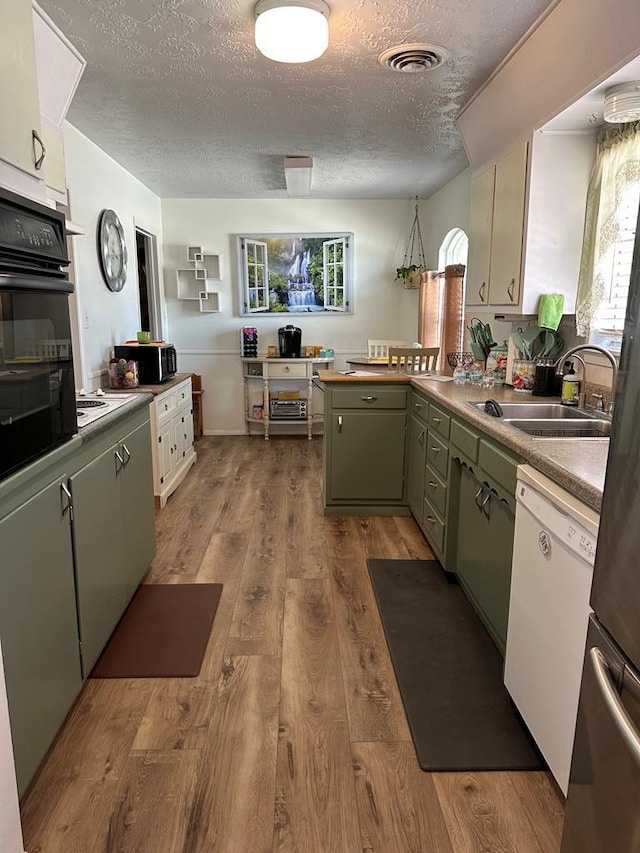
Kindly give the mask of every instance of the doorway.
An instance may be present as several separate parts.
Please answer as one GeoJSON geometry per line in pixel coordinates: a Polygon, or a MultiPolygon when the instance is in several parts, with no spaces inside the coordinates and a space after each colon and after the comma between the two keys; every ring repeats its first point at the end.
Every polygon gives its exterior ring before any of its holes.
{"type": "Polygon", "coordinates": [[[162,315],[160,297],[157,256],[157,237],[136,226],[135,233],[139,307],[140,319],[140,329],[144,331],[150,331],[152,340],[163,340],[162,315]]]}

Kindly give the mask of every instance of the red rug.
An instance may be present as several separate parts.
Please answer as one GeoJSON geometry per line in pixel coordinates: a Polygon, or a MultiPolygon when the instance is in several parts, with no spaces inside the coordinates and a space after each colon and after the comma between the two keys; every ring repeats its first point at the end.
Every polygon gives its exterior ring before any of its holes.
{"type": "Polygon", "coordinates": [[[94,678],[193,677],[199,674],[222,590],[222,584],[145,584],[138,588],[90,675],[94,678]]]}

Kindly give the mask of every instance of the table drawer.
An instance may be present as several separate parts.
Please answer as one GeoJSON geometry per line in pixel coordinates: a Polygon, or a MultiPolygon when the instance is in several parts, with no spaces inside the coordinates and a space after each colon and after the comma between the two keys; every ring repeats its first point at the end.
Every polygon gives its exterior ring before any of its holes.
{"type": "Polygon", "coordinates": [[[428,422],[430,431],[434,431],[436,432],[445,439],[449,438],[451,418],[448,414],[433,404],[430,404],[429,409],[429,418],[428,422]]]}
{"type": "Polygon", "coordinates": [[[306,363],[294,364],[272,364],[270,363],[267,365],[268,369],[268,376],[270,379],[279,378],[301,378],[303,379],[307,377],[307,367],[306,363]]]}
{"type": "Polygon", "coordinates": [[[470,461],[477,462],[478,454],[479,437],[472,431],[455,420],[452,420],[451,424],[450,437],[451,444],[458,448],[470,461]]]}
{"type": "Polygon", "coordinates": [[[378,387],[352,387],[334,388],[332,392],[332,405],[334,409],[347,408],[394,409],[405,409],[407,400],[407,388],[384,388],[378,387]]]}
{"type": "Polygon", "coordinates": [[[424,490],[424,495],[433,505],[443,518],[445,515],[446,507],[447,485],[443,482],[438,474],[427,465],[424,490]]]}
{"type": "Polygon", "coordinates": [[[439,553],[443,553],[445,534],[445,525],[439,516],[438,513],[428,499],[425,498],[424,507],[423,526],[431,544],[439,553]]]}
{"type": "Polygon", "coordinates": [[[428,424],[429,404],[427,399],[413,392],[412,391],[410,407],[412,414],[421,421],[426,424],[428,424]]]}
{"type": "Polygon", "coordinates": [[[448,468],[449,448],[429,429],[427,440],[427,463],[432,469],[446,479],[448,472],[448,468]]]}

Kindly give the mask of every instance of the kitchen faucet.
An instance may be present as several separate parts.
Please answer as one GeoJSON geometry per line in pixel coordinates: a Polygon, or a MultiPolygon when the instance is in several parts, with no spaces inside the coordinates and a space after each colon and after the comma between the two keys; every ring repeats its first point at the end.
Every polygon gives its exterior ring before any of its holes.
{"type": "MultiPolygon", "coordinates": [[[[615,357],[612,352],[605,348],[594,344],[580,344],[571,348],[565,353],[559,357],[555,363],[556,371],[565,361],[573,356],[582,363],[583,369],[583,379],[580,403],[579,404],[580,408],[584,408],[584,382],[586,378],[586,366],[584,360],[576,353],[587,350],[598,352],[605,356],[610,362],[612,371],[611,394],[611,400],[609,408],[609,414],[613,414],[613,401],[617,380],[618,366],[615,357]]],[[[603,404],[600,398],[599,405],[603,404]]],[[[601,407],[597,405],[598,410],[601,407]]]]}

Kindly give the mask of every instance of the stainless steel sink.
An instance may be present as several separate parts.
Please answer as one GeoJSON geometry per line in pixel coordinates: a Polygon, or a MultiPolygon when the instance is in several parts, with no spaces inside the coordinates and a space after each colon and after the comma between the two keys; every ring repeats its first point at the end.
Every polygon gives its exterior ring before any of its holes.
{"type": "Polygon", "coordinates": [[[548,439],[578,438],[583,439],[608,439],[611,432],[611,421],[588,416],[575,419],[564,418],[560,419],[549,418],[529,419],[503,418],[502,422],[522,431],[535,438],[548,439]]]}
{"type": "MultiPolygon", "coordinates": [[[[558,403],[516,402],[508,403],[499,403],[504,413],[504,420],[513,418],[533,420],[543,419],[547,420],[584,419],[592,420],[594,416],[581,410],[558,403]]],[[[485,401],[481,402],[470,402],[468,405],[484,412],[485,401]]]]}

